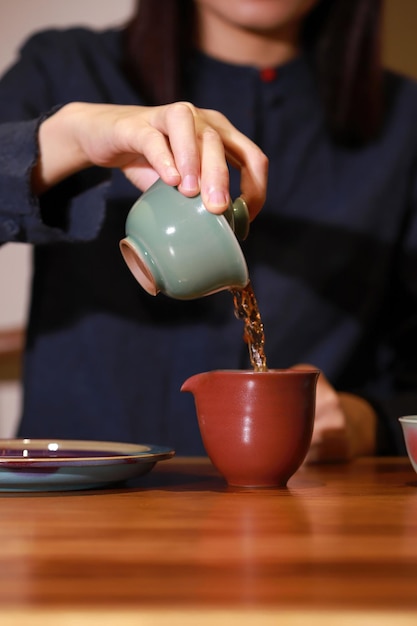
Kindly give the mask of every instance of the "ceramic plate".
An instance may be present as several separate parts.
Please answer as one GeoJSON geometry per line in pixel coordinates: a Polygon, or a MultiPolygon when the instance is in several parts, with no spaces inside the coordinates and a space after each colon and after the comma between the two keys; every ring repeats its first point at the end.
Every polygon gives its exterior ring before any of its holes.
{"type": "Polygon", "coordinates": [[[112,442],[63,440],[25,439],[0,439],[0,491],[48,491],[98,488],[148,473],[158,461],[171,458],[176,453],[168,448],[150,445],[141,445],[112,442]]]}

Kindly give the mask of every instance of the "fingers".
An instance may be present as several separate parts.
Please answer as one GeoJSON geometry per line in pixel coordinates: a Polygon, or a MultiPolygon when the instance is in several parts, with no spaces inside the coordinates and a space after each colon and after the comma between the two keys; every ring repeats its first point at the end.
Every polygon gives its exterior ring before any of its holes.
{"type": "Polygon", "coordinates": [[[222,193],[226,192],[226,199],[229,200],[228,194],[229,182],[227,162],[241,171],[241,194],[248,206],[250,219],[254,218],[260,211],[265,201],[268,172],[268,158],[257,145],[232,125],[226,117],[217,111],[203,110],[201,112],[212,125],[216,132],[216,136],[212,136],[206,128],[204,145],[208,154],[202,163],[201,190],[204,200],[207,189],[207,201],[212,211],[218,212],[214,202],[211,198],[216,198],[219,203],[223,202],[222,193]]]}
{"type": "Polygon", "coordinates": [[[329,430],[324,432],[320,438],[315,437],[312,441],[310,448],[305,459],[305,463],[309,464],[316,463],[338,463],[350,461],[351,457],[347,440],[339,430],[329,430]]]}
{"type": "Polygon", "coordinates": [[[312,441],[308,457],[309,462],[315,461],[324,462],[338,462],[350,460],[350,440],[346,416],[341,405],[339,395],[323,374],[320,374],[318,381],[316,395],[316,413],[312,441]]]}
{"type": "Polygon", "coordinates": [[[69,105],[68,111],[72,112],[72,128],[76,138],[76,162],[73,166],[74,171],[78,163],[120,168],[136,186],[144,189],[159,176],[168,184],[177,186],[185,196],[193,196],[201,192],[206,208],[215,213],[223,213],[229,205],[229,163],[241,171],[241,192],[248,205],[251,220],[259,212],[265,200],[268,162],[266,157],[252,141],[241,133],[219,112],[197,108],[186,101],[155,107],[99,105],[81,103],[69,105]]]}
{"type": "MultiPolygon", "coordinates": [[[[260,149],[251,140],[241,133],[220,112],[196,108],[190,103],[183,102],[156,108],[152,122],[159,131],[167,135],[174,163],[181,179],[178,185],[179,190],[186,195],[191,196],[201,192],[204,203],[207,209],[215,213],[223,213],[230,203],[228,162],[241,171],[241,192],[247,203],[251,220],[259,212],[265,200],[268,170],[268,159],[260,149]]],[[[148,157],[157,165],[154,157],[149,153],[148,157]]],[[[150,148],[154,153],[155,147],[150,148]]]]}
{"type": "Polygon", "coordinates": [[[233,141],[228,147],[227,155],[229,162],[240,170],[241,174],[241,194],[244,198],[248,206],[251,220],[259,213],[265,201],[266,196],[268,172],[268,160],[266,156],[255,144],[242,134],[233,137],[233,141]]]}
{"type": "Polygon", "coordinates": [[[207,209],[216,213],[223,213],[229,205],[229,176],[226,158],[226,152],[222,135],[212,122],[206,112],[198,109],[189,103],[181,102],[163,107],[159,107],[153,120],[156,127],[169,138],[169,144],[176,167],[180,175],[180,181],[177,188],[185,195],[192,196],[201,192],[203,201],[207,209]]]}
{"type": "Polygon", "coordinates": [[[191,197],[197,195],[200,191],[200,173],[201,169],[200,148],[196,133],[194,108],[190,104],[181,102],[170,105],[159,107],[156,111],[155,123],[157,128],[166,135],[176,169],[179,175],[179,179],[177,182],[178,189],[185,195],[191,197]]]}
{"type": "Polygon", "coordinates": [[[230,203],[229,184],[229,173],[226,159],[224,146],[219,133],[214,128],[206,127],[203,132],[201,138],[202,165],[201,166],[201,194],[204,204],[208,210],[219,214],[224,212],[228,207],[230,203]]]}
{"type": "MultiPolygon", "coordinates": [[[[315,418],[311,445],[305,460],[306,463],[328,462],[339,462],[348,461],[351,457],[351,439],[348,421],[340,399],[340,395],[321,372],[317,382],[316,395],[316,403],[315,418]]],[[[297,364],[291,369],[314,369],[311,364],[297,364]]]]}

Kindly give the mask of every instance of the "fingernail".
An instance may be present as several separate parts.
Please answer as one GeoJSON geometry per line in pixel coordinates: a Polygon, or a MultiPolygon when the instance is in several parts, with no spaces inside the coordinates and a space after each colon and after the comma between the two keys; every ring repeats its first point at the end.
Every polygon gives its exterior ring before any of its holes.
{"type": "Polygon", "coordinates": [[[181,184],[181,188],[184,190],[191,191],[197,191],[198,189],[198,180],[197,176],[189,174],[184,177],[181,184]]]}
{"type": "Polygon", "coordinates": [[[210,205],[214,207],[218,206],[219,207],[223,207],[228,204],[228,199],[226,195],[226,194],[219,190],[213,190],[211,191],[210,191],[208,196],[210,205]]]}

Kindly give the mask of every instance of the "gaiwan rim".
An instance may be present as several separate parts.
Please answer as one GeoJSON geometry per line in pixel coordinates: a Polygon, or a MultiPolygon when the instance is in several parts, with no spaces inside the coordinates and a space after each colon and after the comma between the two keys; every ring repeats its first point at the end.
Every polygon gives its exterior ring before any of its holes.
{"type": "Polygon", "coordinates": [[[402,416],[398,418],[400,422],[404,423],[417,424],[417,414],[415,415],[410,415],[402,416]]]}

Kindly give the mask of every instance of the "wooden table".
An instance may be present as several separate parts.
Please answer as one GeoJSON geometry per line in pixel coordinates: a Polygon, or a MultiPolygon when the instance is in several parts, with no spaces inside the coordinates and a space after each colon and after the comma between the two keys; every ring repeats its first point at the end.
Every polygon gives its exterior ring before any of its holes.
{"type": "Polygon", "coordinates": [[[0,494],[0,626],[37,625],[81,626],[85,624],[121,626],[142,625],[218,626],[222,624],[257,625],[328,626],[391,624],[397,626],[417,624],[417,477],[407,459],[362,459],[350,464],[302,467],[284,489],[238,491],[228,488],[206,459],[174,459],[159,463],[149,475],[140,478],[131,486],[105,490],[35,494],[0,494]]]}

